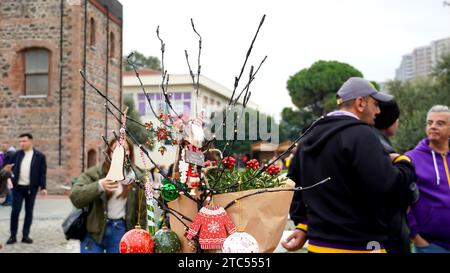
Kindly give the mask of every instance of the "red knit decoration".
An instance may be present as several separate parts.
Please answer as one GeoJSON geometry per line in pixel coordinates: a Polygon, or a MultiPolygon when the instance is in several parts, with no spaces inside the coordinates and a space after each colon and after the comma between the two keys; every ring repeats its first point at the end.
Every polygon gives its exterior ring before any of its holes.
{"type": "Polygon", "coordinates": [[[229,234],[236,232],[236,228],[231,219],[227,214],[224,208],[219,206],[204,206],[199,212],[194,219],[188,231],[187,235],[187,239],[191,240],[195,235],[199,234],[199,241],[201,249],[221,249],[225,240],[227,237],[227,229],[229,234]]]}

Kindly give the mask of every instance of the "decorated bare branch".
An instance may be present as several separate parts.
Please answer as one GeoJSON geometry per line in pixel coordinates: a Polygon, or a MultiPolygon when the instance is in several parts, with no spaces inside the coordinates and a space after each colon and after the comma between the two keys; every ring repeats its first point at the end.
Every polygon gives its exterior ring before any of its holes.
{"type": "MultiPolygon", "coordinates": [[[[250,85],[254,80],[256,75],[259,71],[263,63],[266,61],[267,57],[266,55],[260,63],[258,67],[253,74],[252,72],[250,77],[249,80],[240,93],[236,98],[233,104],[234,105],[236,105],[238,102],[242,94],[248,90],[250,85]]],[[[249,94],[247,97],[245,95],[243,101],[243,105],[246,106],[250,96],[249,94]]]]}
{"type": "Polygon", "coordinates": [[[264,189],[245,195],[235,199],[226,205],[224,208],[227,209],[233,205],[238,201],[248,197],[264,193],[282,192],[285,191],[302,191],[314,188],[331,180],[331,178],[329,177],[325,179],[310,186],[306,187],[298,187],[291,189],[264,189]]]}
{"type": "MultiPolygon", "coordinates": [[[[194,23],[193,19],[191,17],[191,24],[194,32],[196,33],[199,38],[199,47],[198,51],[197,74],[196,91],[196,96],[198,102],[199,85],[201,70],[201,61],[200,63],[201,57],[202,42],[202,38],[201,36],[196,29],[194,23]]],[[[195,113],[197,116],[198,109],[196,109],[196,113],[195,113]]]]}
{"type": "Polygon", "coordinates": [[[192,222],[193,221],[181,213],[169,207],[163,202],[157,198],[153,197],[153,198],[158,204],[164,212],[172,214],[175,218],[187,228],[189,228],[189,226],[181,220],[183,219],[184,219],[190,222],[192,222]],[[175,215],[178,214],[179,216],[175,215]],[[180,218],[181,216],[181,219],[180,218]]]}
{"type": "Polygon", "coordinates": [[[160,36],[159,27],[158,25],[156,32],[158,40],[159,39],[161,46],[161,79],[162,77],[161,86],[161,90],[163,95],[165,99],[166,104],[168,105],[170,109],[177,117],[181,118],[181,116],[176,112],[172,106],[168,93],[168,90],[169,76],[166,69],[165,71],[164,61],[165,49],[165,44],[161,37],[160,36]]]}
{"type": "MultiPolygon", "coordinates": [[[[124,114],[113,102],[96,87],[88,80],[86,76],[82,70],[79,71],[84,81],[92,88],[103,98],[110,104],[112,105],[114,109],[120,113],[122,115],[124,114]]],[[[143,127],[145,127],[145,125],[138,121],[134,119],[127,116],[126,118],[131,121],[143,127]]]]}
{"type": "Polygon", "coordinates": [[[282,153],[273,160],[267,164],[266,164],[261,168],[251,177],[246,181],[244,183],[252,180],[256,178],[262,174],[268,167],[272,165],[278,160],[290,152],[296,147],[297,147],[299,142],[304,138],[315,125],[318,122],[323,119],[323,116],[317,119],[309,125],[305,131],[301,134],[300,135],[286,151],[282,153]]]}
{"type": "MultiPolygon", "coordinates": [[[[246,91],[258,72],[262,65],[266,61],[267,56],[265,56],[258,67],[258,68],[250,79],[248,83],[247,83],[239,94],[236,100],[234,98],[236,91],[239,85],[240,80],[245,69],[247,63],[252,51],[255,42],[261,28],[264,22],[266,15],[263,15],[255,35],[249,47],[243,64],[240,71],[239,75],[235,78],[233,91],[229,101],[227,109],[225,110],[226,114],[225,114],[222,122],[222,126],[215,132],[215,135],[219,134],[223,128],[230,112],[232,108],[231,105],[235,106],[238,102],[240,96],[246,91]]],[[[203,147],[208,147],[210,143],[214,141],[216,137],[214,137],[206,143],[203,147]]],[[[245,102],[244,107],[245,107],[249,99],[249,95],[246,100],[243,101],[245,102]]]]}
{"type": "Polygon", "coordinates": [[[239,84],[239,82],[244,71],[247,63],[250,56],[255,42],[261,28],[264,22],[266,15],[263,15],[254,37],[247,52],[245,60],[240,72],[238,77],[235,77],[234,87],[231,98],[230,99],[229,104],[230,106],[232,102],[236,91],[239,84]]]}
{"type": "MultiPolygon", "coordinates": [[[[144,94],[149,105],[153,115],[154,115],[154,117],[158,119],[158,116],[153,107],[150,99],[147,92],[146,91],[142,81],[139,73],[134,63],[131,59],[131,58],[134,54],[134,52],[131,52],[127,58],[127,62],[131,65],[140,84],[142,91],[144,94]]],[[[167,127],[171,127],[163,121],[160,121],[167,127]]]]}
{"type": "MultiPolygon", "coordinates": [[[[132,142],[138,146],[138,147],[146,156],[159,172],[163,177],[170,181],[172,181],[159,167],[156,163],[150,156],[145,148],[138,142],[134,136],[129,130],[125,129],[125,133],[128,135],[132,142]]],[[[181,187],[176,183],[174,183],[178,190],[182,192],[186,197],[190,199],[196,203],[199,201],[197,200],[191,196],[187,190],[181,187]]],[[[121,123],[120,119],[116,116],[115,115],[107,105],[105,105],[105,106],[108,111],[117,121],[121,123]]]]}

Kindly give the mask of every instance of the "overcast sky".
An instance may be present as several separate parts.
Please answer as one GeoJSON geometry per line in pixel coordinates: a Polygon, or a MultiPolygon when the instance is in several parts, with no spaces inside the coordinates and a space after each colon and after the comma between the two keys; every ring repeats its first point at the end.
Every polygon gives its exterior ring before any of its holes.
{"type": "Polygon", "coordinates": [[[261,106],[262,111],[278,117],[283,107],[292,105],[286,87],[286,82],[291,75],[319,60],[335,60],[348,63],[360,70],[368,80],[383,81],[393,78],[402,55],[410,52],[415,47],[429,44],[433,40],[450,37],[450,6],[443,6],[442,0],[293,0],[269,0],[229,0],[223,1],[201,0],[164,0],[158,1],[136,0],[120,0],[124,9],[124,55],[135,49],[147,55],[160,56],[160,47],[156,35],[156,27],[160,24],[160,33],[166,44],[165,66],[170,74],[188,73],[184,55],[184,49],[188,50],[193,62],[197,54],[197,38],[191,29],[189,18],[193,18],[197,29],[203,37],[202,63],[202,74],[215,81],[231,89],[242,64],[247,50],[263,14],[266,14],[266,19],[256,43],[249,64],[257,65],[264,56],[268,54],[268,59],[255,80],[252,89],[252,100],[261,106]]]}

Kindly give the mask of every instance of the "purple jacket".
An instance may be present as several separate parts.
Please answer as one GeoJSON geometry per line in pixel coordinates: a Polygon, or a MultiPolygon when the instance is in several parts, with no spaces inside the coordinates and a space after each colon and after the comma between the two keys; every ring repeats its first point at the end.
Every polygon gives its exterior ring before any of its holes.
{"type": "Polygon", "coordinates": [[[450,173],[449,169],[450,161],[450,153],[444,156],[434,151],[430,148],[428,139],[422,139],[413,150],[407,152],[406,155],[410,157],[415,166],[418,179],[417,183],[420,193],[420,198],[416,204],[412,206],[410,213],[408,215],[408,220],[411,231],[411,238],[418,234],[431,243],[439,245],[450,250],[450,173]]]}

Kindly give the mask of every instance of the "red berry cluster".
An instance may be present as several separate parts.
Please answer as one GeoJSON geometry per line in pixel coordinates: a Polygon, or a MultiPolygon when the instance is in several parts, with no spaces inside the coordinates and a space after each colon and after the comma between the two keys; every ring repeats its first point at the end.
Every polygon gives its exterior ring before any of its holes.
{"type": "Polygon", "coordinates": [[[246,166],[248,169],[252,169],[255,170],[259,169],[260,166],[258,161],[255,159],[251,159],[253,160],[250,160],[246,162],[246,166]]]}
{"type": "Polygon", "coordinates": [[[226,169],[230,169],[230,170],[234,168],[234,165],[236,161],[236,159],[230,156],[223,158],[222,163],[226,169]]]}
{"type": "Polygon", "coordinates": [[[279,174],[281,170],[281,168],[277,166],[273,165],[272,165],[270,166],[266,169],[266,171],[267,173],[272,176],[275,176],[279,174]]]}

